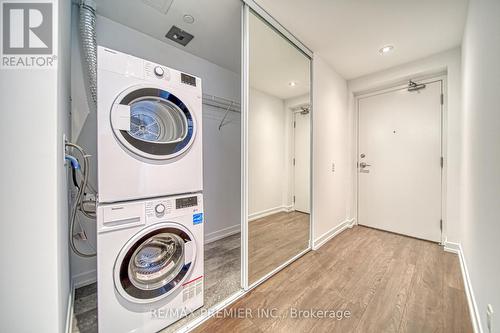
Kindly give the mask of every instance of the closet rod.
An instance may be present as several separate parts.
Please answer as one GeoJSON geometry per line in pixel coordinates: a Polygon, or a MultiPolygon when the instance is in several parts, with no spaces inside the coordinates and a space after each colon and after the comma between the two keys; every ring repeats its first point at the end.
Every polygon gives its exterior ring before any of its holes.
{"type": "Polygon", "coordinates": [[[310,108],[310,104],[309,103],[306,103],[302,104],[295,106],[291,108],[290,109],[295,112],[305,111],[307,110],[308,112],[310,108]]]}
{"type": "Polygon", "coordinates": [[[203,94],[203,104],[207,105],[221,109],[225,111],[229,111],[239,113],[241,112],[241,107],[239,102],[234,101],[227,99],[207,94],[203,94]]]}

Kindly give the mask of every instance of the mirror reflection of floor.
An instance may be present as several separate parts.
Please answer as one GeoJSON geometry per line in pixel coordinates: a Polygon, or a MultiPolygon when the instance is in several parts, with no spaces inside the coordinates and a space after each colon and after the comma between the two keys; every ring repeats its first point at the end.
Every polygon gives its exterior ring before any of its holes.
{"type": "Polygon", "coordinates": [[[308,248],[309,244],[309,237],[310,215],[303,212],[293,211],[291,212],[281,212],[257,219],[249,222],[249,280],[250,284],[261,278],[291,258],[308,248]]]}
{"type": "MultiPolygon", "coordinates": [[[[205,281],[204,308],[208,309],[236,292],[240,289],[240,260],[241,256],[240,251],[240,233],[227,237],[205,245],[205,256],[204,260],[205,268],[205,281]]],[[[95,283],[88,286],[82,287],[75,290],[74,311],[72,333],[97,333],[97,285],[95,283]]],[[[160,332],[165,333],[174,331],[200,315],[201,308],[193,313],[168,327],[160,332]]]]}

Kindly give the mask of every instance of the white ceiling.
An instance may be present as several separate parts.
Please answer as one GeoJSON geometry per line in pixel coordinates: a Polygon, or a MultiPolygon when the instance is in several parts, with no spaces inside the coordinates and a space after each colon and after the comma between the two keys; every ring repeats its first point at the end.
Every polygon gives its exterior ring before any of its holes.
{"type": "Polygon", "coordinates": [[[266,24],[254,15],[250,15],[250,42],[250,64],[249,68],[250,78],[250,86],[267,93],[273,95],[282,99],[286,99],[307,94],[310,89],[310,61],[306,56],[266,24]],[[292,87],[288,84],[293,81],[297,84],[292,87]]]}
{"type": "Polygon", "coordinates": [[[256,0],[260,5],[307,46],[322,57],[346,79],[350,79],[408,62],[460,45],[464,28],[468,0],[264,0],[256,0]],[[396,47],[392,53],[381,56],[378,51],[381,47],[391,43],[396,47]]]}
{"type": "MultiPolygon", "coordinates": [[[[236,73],[240,73],[241,45],[241,0],[174,0],[166,14],[148,5],[142,0],[99,0],[97,8],[98,14],[151,36],[159,40],[189,52],[236,73]],[[173,24],[195,36],[186,48],[164,37],[173,24]],[[184,22],[182,17],[186,14],[191,14],[195,19],[195,23],[189,24],[184,22]]],[[[250,85],[260,90],[283,99],[303,95],[309,92],[309,62],[302,54],[273,30],[258,19],[252,19],[251,49],[250,56],[251,70],[250,85]],[[297,82],[296,87],[291,87],[287,84],[291,81],[297,82]]],[[[160,7],[171,0],[145,0],[156,4],[160,7]]]]}
{"type": "MultiPolygon", "coordinates": [[[[305,44],[323,58],[345,78],[350,79],[421,58],[460,45],[465,21],[468,0],[255,0],[305,44]],[[386,44],[392,44],[396,47],[392,53],[383,56],[377,51],[386,44]]],[[[205,59],[236,73],[240,72],[240,12],[241,0],[174,0],[170,9],[166,15],[145,4],[142,0],[99,0],[97,9],[99,14],[205,59]],[[163,37],[173,24],[194,35],[194,39],[185,48],[163,37]],[[182,18],[184,14],[191,14],[196,18],[193,24],[186,24],[182,18]]],[[[294,65],[281,61],[279,55],[287,49],[284,45],[279,46],[268,39],[262,37],[252,53],[260,64],[251,78],[253,86],[279,96],[299,95],[301,87],[297,86],[294,90],[280,82],[273,82],[289,74],[288,80],[304,81],[294,65]],[[270,52],[271,48],[278,48],[277,54],[270,52]]],[[[169,0],[149,0],[160,3],[169,0]]]]}
{"type": "MultiPolygon", "coordinates": [[[[240,72],[241,26],[241,0],[174,0],[166,15],[140,0],[97,0],[97,6],[98,14],[151,36],[157,39],[205,59],[220,66],[238,73],[240,72]],[[194,35],[193,40],[185,47],[167,39],[165,35],[173,24],[194,35]],[[189,24],[184,22],[182,17],[186,14],[191,14],[195,19],[195,23],[189,24]]],[[[149,0],[154,3],[161,4],[170,0],[149,0]]]]}

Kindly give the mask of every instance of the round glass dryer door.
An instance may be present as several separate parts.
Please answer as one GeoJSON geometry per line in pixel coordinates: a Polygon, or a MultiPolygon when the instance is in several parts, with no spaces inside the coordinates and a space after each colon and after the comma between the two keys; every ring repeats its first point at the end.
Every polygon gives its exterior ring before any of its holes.
{"type": "Polygon", "coordinates": [[[194,266],[196,250],[193,237],[188,230],[179,225],[163,223],[150,228],[146,229],[132,238],[121,251],[115,263],[114,281],[117,291],[125,298],[135,303],[149,303],[168,296],[182,284],[194,266]]]}
{"type": "Polygon", "coordinates": [[[188,150],[194,140],[195,132],[195,120],[187,106],[178,98],[170,92],[157,88],[138,88],[126,91],[120,95],[111,110],[111,125],[115,135],[123,147],[135,155],[143,158],[155,160],[166,160],[177,156],[188,150]]]}

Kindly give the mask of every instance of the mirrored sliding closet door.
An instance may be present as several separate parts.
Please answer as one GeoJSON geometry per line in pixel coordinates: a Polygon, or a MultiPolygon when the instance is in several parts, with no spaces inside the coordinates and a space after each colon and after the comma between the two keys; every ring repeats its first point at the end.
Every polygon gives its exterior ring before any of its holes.
{"type": "Polygon", "coordinates": [[[252,284],[267,276],[281,266],[309,248],[310,230],[310,139],[311,135],[310,92],[310,58],[251,9],[248,14],[248,82],[247,159],[248,253],[248,285],[252,284]]]}

